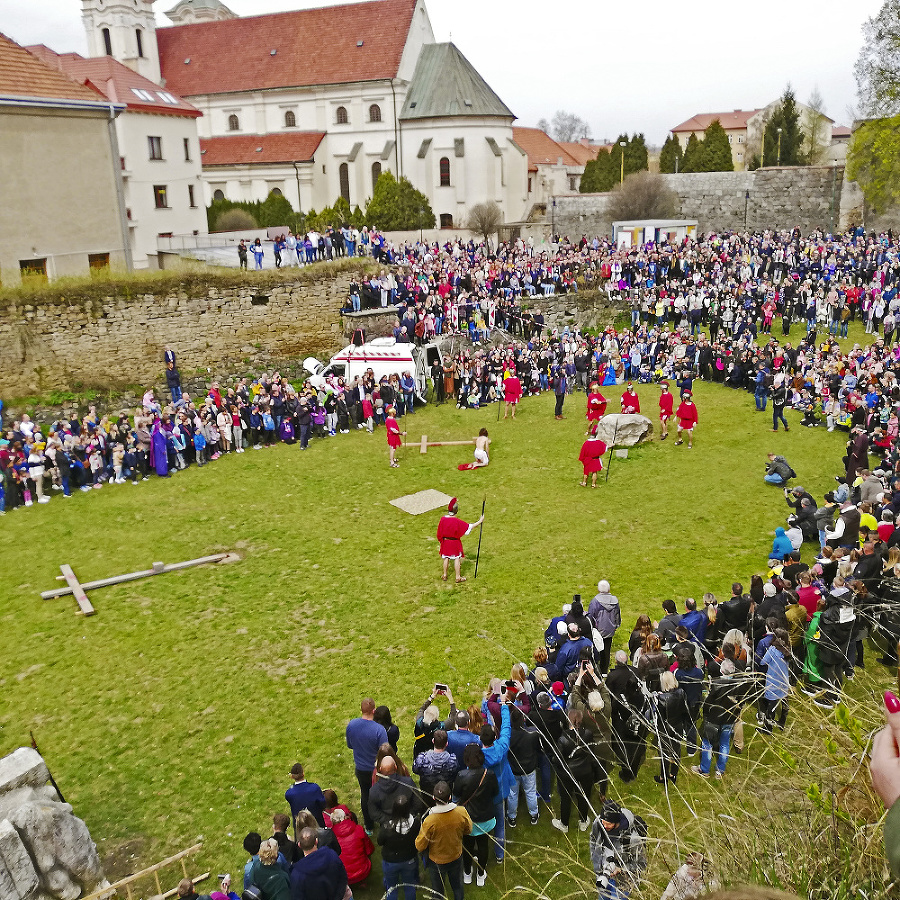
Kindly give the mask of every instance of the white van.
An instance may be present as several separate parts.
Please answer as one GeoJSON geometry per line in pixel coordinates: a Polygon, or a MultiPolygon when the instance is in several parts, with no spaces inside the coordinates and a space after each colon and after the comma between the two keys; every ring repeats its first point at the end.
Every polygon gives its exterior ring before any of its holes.
{"type": "Polygon", "coordinates": [[[421,347],[405,342],[399,343],[392,337],[381,337],[362,344],[350,344],[332,357],[326,366],[311,356],[303,361],[304,368],[310,373],[309,382],[317,389],[321,389],[329,375],[343,377],[348,387],[354,378],[361,377],[371,368],[376,382],[386,375],[396,374],[401,377],[404,372],[410,372],[415,379],[417,397],[422,402],[427,402],[427,374],[432,364],[443,360],[437,343],[421,347]]]}

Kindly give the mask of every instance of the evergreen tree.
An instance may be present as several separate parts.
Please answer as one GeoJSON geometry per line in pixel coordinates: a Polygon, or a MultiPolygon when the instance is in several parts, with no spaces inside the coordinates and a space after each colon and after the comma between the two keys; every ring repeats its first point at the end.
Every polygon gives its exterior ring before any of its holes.
{"type": "Polygon", "coordinates": [[[792,88],[788,85],[779,103],[774,110],[765,127],[762,166],[794,166],[803,164],[804,137],[800,124],[800,116],[792,88]]]}
{"type": "Polygon", "coordinates": [[[648,170],[649,166],[649,157],[644,134],[634,134],[628,142],[624,151],[625,155],[625,176],[636,172],[648,170]]]}
{"type": "Polygon", "coordinates": [[[695,133],[692,133],[689,138],[684,152],[682,172],[697,172],[701,171],[703,151],[702,145],[695,133]]]}
{"type": "Polygon", "coordinates": [[[373,197],[367,202],[365,214],[369,226],[385,231],[412,230],[423,228],[433,228],[436,223],[434,214],[426,196],[414,188],[410,181],[402,176],[398,181],[388,169],[380,174],[374,190],[373,197]]]}
{"type": "Polygon", "coordinates": [[[673,173],[683,171],[683,163],[684,155],[679,141],[675,136],[670,134],[667,138],[662,148],[660,155],[659,165],[661,173],[673,173]]]}
{"type": "Polygon", "coordinates": [[[712,172],[734,171],[733,159],[727,135],[719,120],[715,119],[707,128],[704,134],[700,164],[701,171],[712,172]]]}
{"type": "Polygon", "coordinates": [[[612,161],[610,151],[605,148],[601,148],[596,159],[587,162],[580,184],[580,192],[587,193],[608,192],[618,181],[618,170],[612,161]]]}

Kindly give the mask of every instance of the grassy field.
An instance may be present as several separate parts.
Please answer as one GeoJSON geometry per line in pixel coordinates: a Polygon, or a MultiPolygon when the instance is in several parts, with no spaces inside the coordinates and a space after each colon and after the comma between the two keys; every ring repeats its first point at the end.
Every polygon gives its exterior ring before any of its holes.
{"type": "MultiPolygon", "coordinates": [[[[58,782],[90,829],[114,876],[134,870],[204,839],[199,871],[240,873],[245,858],[240,843],[247,830],[269,831],[272,813],[283,811],[290,764],[303,761],[310,777],[356,808],[359,800],[343,729],[365,695],[389,705],[401,730],[401,755],[409,761],[414,713],[435,681],[449,681],[460,704],[477,701],[491,674],[503,675],[538,645],[546,622],[575,592],[590,600],[599,578],[608,578],[623,607],[622,643],[641,611],[659,618],[662,599],[729,593],[730,584],[763,570],[773,533],[788,512],[781,493],[761,481],[766,452],[784,453],[814,497],[833,486],[844,435],[799,427],[772,435],[770,414],[755,414],[751,395],[699,383],[695,395],[700,420],[694,450],[655,440],[614,462],[608,484],[582,490],[577,455],[584,435],[584,395],[567,398],[564,421],[554,421],[552,396],[524,399],[517,420],[497,423],[495,406],[476,412],[433,406],[401,421],[412,438],[466,439],[486,425],[493,440],[492,463],[485,471],[457,472],[456,465],[471,458],[469,447],[404,450],[400,469],[388,469],[384,430],[314,441],[307,452],[284,446],[224,458],[204,469],[191,468],[169,480],[117,486],[7,514],[0,530],[0,587],[4,651],[0,665],[0,753],[27,743],[32,728],[58,782]],[[429,487],[460,497],[462,517],[475,520],[485,497],[487,515],[478,580],[459,586],[441,583],[435,531],[440,511],[412,518],[387,504],[389,500],[429,487]],[[96,617],[76,618],[73,599],[40,600],[66,561],[84,581],[233,549],[243,558],[231,565],[190,570],[93,592],[96,617]]],[[[550,897],[596,895],[587,871],[586,834],[557,835],[545,810],[535,830],[521,817],[503,869],[490,869],[486,898],[523,886],[535,891],[561,868],[568,874],[547,891],[550,897]]],[[[676,822],[682,840],[695,834],[705,806],[722,808],[715,787],[684,773],[670,814],[648,764],[632,786],[613,781],[613,793],[676,822]]],[[[761,774],[752,747],[728,769],[748,789],[761,774]]],[[[655,421],[658,387],[640,386],[641,405],[655,421]]],[[[378,862],[367,886],[355,890],[360,898],[381,896],[378,862]]],[[[876,696],[878,678],[852,685],[860,699],[876,696]]],[[[478,541],[475,534],[466,540],[471,561],[478,541]]],[[[622,389],[611,388],[612,409],[622,389]]],[[[665,865],[676,857],[667,843],[665,865]]]]}

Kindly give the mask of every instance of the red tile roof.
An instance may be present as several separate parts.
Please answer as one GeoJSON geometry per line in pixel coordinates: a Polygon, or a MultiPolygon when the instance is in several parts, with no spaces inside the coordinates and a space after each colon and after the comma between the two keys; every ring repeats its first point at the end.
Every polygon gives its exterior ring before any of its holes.
{"type": "Polygon", "coordinates": [[[852,131],[849,127],[837,125],[832,127],[831,132],[832,139],[839,138],[848,138],[852,136],[852,131]]]}
{"type": "Polygon", "coordinates": [[[670,130],[674,133],[688,133],[693,132],[702,133],[714,120],[718,119],[724,130],[746,129],[748,120],[761,110],[756,109],[747,111],[735,110],[729,112],[697,114],[670,130]]]}
{"type": "Polygon", "coordinates": [[[103,98],[94,90],[76,82],[58,70],[42,61],[23,47],[17,44],[4,35],[0,34],[0,95],[11,96],[82,101],[102,102],[103,98]]]}
{"type": "Polygon", "coordinates": [[[417,0],[375,0],[367,2],[191,24],[159,29],[157,35],[162,73],[168,88],[186,97],[210,94],[396,78],[417,0]]]}
{"type": "Polygon", "coordinates": [[[307,162],[312,160],[317,149],[325,136],[324,132],[291,132],[263,135],[237,135],[200,139],[202,168],[213,166],[273,163],[307,162]]]}
{"type": "Polygon", "coordinates": [[[59,54],[44,45],[36,45],[27,48],[31,53],[79,83],[91,86],[112,102],[126,105],[129,111],[192,117],[199,117],[202,112],[176,95],[133,71],[123,64],[108,56],[87,59],[75,53],[59,54]]]}
{"type": "Polygon", "coordinates": [[[578,166],[582,165],[564,146],[554,140],[542,130],[537,128],[513,127],[513,138],[516,143],[528,156],[528,171],[536,171],[539,165],[558,165],[560,158],[564,166],[578,166]]]}
{"type": "Polygon", "coordinates": [[[599,145],[580,142],[565,142],[559,141],[558,144],[562,147],[582,166],[586,165],[588,161],[595,160],[598,154],[601,149],[611,149],[613,145],[599,145]]]}

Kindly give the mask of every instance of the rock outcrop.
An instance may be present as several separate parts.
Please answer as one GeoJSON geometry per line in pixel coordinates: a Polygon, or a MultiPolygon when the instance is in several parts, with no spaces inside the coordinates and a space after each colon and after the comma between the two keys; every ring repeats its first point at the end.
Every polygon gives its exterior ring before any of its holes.
{"type": "Polygon", "coordinates": [[[84,822],[75,816],[69,804],[61,802],[55,789],[48,786],[49,772],[41,756],[34,750],[22,747],[0,761],[0,897],[4,900],[75,900],[107,886],[95,845],[84,822]]]}

